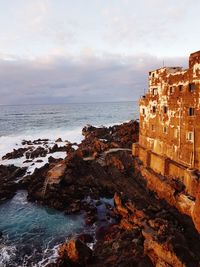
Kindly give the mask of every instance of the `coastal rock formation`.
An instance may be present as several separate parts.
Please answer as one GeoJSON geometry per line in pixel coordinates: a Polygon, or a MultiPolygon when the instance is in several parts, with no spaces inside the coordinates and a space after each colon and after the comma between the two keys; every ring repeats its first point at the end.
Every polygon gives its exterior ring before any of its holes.
{"type": "Polygon", "coordinates": [[[199,234],[195,232],[194,227],[191,221],[183,215],[182,216],[175,210],[171,208],[165,203],[161,204],[152,198],[151,206],[141,209],[138,206],[134,199],[125,199],[118,194],[115,194],[114,201],[115,199],[116,212],[118,212],[121,217],[120,226],[124,229],[130,230],[135,228],[137,225],[142,231],[142,235],[144,239],[143,247],[145,256],[146,254],[151,260],[154,266],[199,266],[200,260],[200,252],[196,244],[200,242],[199,234]]]}
{"type": "MultiPolygon", "coordinates": [[[[85,221],[87,225],[98,223],[98,200],[102,197],[114,198],[115,208],[107,209],[108,217],[114,219],[114,224],[109,225],[109,219],[105,228],[97,229],[96,234],[97,240],[92,253],[92,261],[85,264],[80,260],[79,264],[83,266],[178,266],[197,267],[200,261],[200,239],[192,221],[191,217],[198,221],[198,210],[194,205],[193,199],[186,197],[184,192],[185,188],[183,184],[175,179],[166,180],[165,177],[152,175],[147,179],[146,170],[138,159],[132,157],[130,148],[123,144],[122,136],[126,136],[126,144],[128,136],[125,123],[125,129],[122,125],[111,130],[103,127],[99,129],[90,126],[82,130],[85,138],[76,150],[70,148],[67,157],[63,160],[57,161],[53,160],[28,178],[28,196],[31,201],[35,200],[58,209],[64,210],[67,215],[85,210],[85,221]],[[47,180],[46,192],[42,191],[47,180]],[[89,202],[85,200],[89,198],[89,202]]],[[[76,256],[75,244],[71,241],[73,246],[64,245],[60,251],[72,251],[76,256]]],[[[56,266],[68,266],[63,264],[65,257],[61,252],[56,266]]],[[[137,122],[130,122],[135,128],[137,130],[137,122]]],[[[128,139],[132,142],[132,131],[128,139]]]]}
{"type": "Polygon", "coordinates": [[[2,160],[10,159],[14,159],[18,158],[23,157],[24,153],[29,149],[27,148],[21,148],[17,149],[13,149],[13,151],[9,153],[8,153],[2,157],[2,160]]]}
{"type": "Polygon", "coordinates": [[[81,241],[78,239],[73,239],[64,244],[58,249],[58,253],[59,257],[58,260],[58,264],[61,266],[86,266],[86,265],[90,260],[91,262],[92,254],[92,250],[81,241]]]}
{"type": "Polygon", "coordinates": [[[27,160],[23,163],[27,163],[29,160],[33,160],[39,157],[45,157],[49,154],[51,154],[57,152],[67,152],[67,147],[71,145],[71,146],[74,145],[67,141],[63,142],[61,138],[58,138],[52,146],[52,141],[47,139],[38,139],[33,141],[29,140],[23,140],[22,142],[22,146],[24,146],[17,149],[13,149],[13,151],[6,154],[2,157],[2,161],[7,160],[20,158],[25,157],[26,159],[27,160]],[[62,143],[60,144],[58,146],[58,143],[62,143]]]}
{"type": "Polygon", "coordinates": [[[51,263],[49,267],[81,266],[98,267],[122,266],[126,267],[133,266],[159,267],[164,266],[199,267],[200,259],[200,237],[195,228],[199,229],[199,214],[200,200],[199,191],[196,189],[195,198],[186,194],[184,183],[173,178],[169,180],[161,175],[156,176],[148,169],[144,167],[140,160],[132,156],[131,149],[131,143],[138,140],[138,122],[130,122],[119,126],[98,128],[90,126],[83,129],[84,139],[75,151],[72,144],[67,145],[67,155],[65,160],[49,158],[49,162],[39,169],[35,169],[34,173],[23,178],[19,186],[27,189],[29,200],[50,206],[63,211],[67,214],[73,214],[82,212],[88,229],[95,224],[95,232],[90,235],[83,233],[62,245],[59,249],[59,256],[56,263],[51,263]],[[105,215],[103,219],[99,217],[99,210],[102,210],[102,203],[105,198],[113,199],[115,205],[105,204],[104,211],[105,215]],[[95,241],[92,252],[86,244],[95,241]],[[135,135],[129,127],[134,127],[135,135]]]}
{"type": "Polygon", "coordinates": [[[13,165],[6,166],[2,165],[0,165],[0,202],[9,198],[13,197],[16,191],[19,187],[19,184],[16,182],[21,178],[22,178],[26,171],[26,168],[20,168],[13,165]]]}
{"type": "Polygon", "coordinates": [[[83,157],[92,156],[95,152],[95,156],[96,155],[105,151],[110,148],[119,148],[121,147],[130,149],[133,143],[138,141],[139,125],[140,124],[136,121],[129,121],[131,122],[124,123],[120,125],[116,125],[111,127],[101,127],[99,128],[89,125],[83,128],[82,133],[83,134],[85,138],[84,139],[79,146],[79,150],[82,154],[83,157]]]}
{"type": "Polygon", "coordinates": [[[82,208],[84,208],[84,200],[87,196],[93,199],[98,199],[101,197],[112,197],[117,190],[118,193],[121,189],[121,183],[127,183],[124,179],[133,168],[131,150],[125,147],[113,149],[113,145],[107,141],[101,141],[103,137],[113,141],[118,142],[118,146],[123,145],[123,137],[125,136],[129,143],[138,138],[137,132],[136,131],[133,137],[133,130],[128,130],[131,125],[133,129],[138,129],[138,122],[134,121],[120,125],[107,128],[101,128],[100,129],[94,127],[82,130],[87,137],[81,143],[76,151],[69,148],[67,157],[63,160],[57,161],[53,161],[39,170],[36,170],[30,177],[26,177],[24,181],[28,186],[29,199],[36,200],[44,203],[58,209],[63,210],[68,214],[72,211],[77,211],[82,208]],[[111,132],[115,134],[113,138],[111,132]],[[76,204],[78,200],[81,204],[76,204]],[[103,136],[99,135],[103,132],[103,136]],[[96,152],[96,158],[94,155],[96,152]]]}

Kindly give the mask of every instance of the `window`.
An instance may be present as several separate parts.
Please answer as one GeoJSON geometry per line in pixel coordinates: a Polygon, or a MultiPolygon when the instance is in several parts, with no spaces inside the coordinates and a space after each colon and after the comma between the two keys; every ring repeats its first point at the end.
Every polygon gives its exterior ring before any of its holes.
{"type": "Polygon", "coordinates": [[[179,85],[179,90],[180,92],[183,91],[183,85],[179,85]]]}
{"type": "Polygon", "coordinates": [[[168,107],[167,106],[163,106],[163,112],[166,113],[167,113],[168,109],[168,107]]]}
{"type": "Polygon", "coordinates": [[[152,78],[156,77],[155,76],[154,72],[153,74],[152,72],[152,78]]]}
{"type": "Polygon", "coordinates": [[[156,106],[153,106],[152,108],[152,112],[155,113],[156,113],[156,106]]]}
{"type": "Polygon", "coordinates": [[[178,138],[178,129],[176,127],[174,130],[174,138],[178,138]]]}
{"type": "Polygon", "coordinates": [[[189,86],[189,92],[194,92],[195,90],[195,84],[194,83],[190,83],[189,86]]]}
{"type": "Polygon", "coordinates": [[[190,107],[188,111],[188,115],[190,116],[194,116],[195,110],[193,107],[190,107]]]}
{"type": "Polygon", "coordinates": [[[167,127],[165,125],[163,128],[163,133],[165,133],[166,135],[167,131],[167,127]]]}
{"type": "Polygon", "coordinates": [[[153,88],[153,95],[157,95],[158,93],[158,89],[157,88],[153,88]]]}
{"type": "Polygon", "coordinates": [[[170,94],[171,94],[175,92],[175,88],[177,88],[175,86],[171,86],[170,89],[170,94]]]}
{"type": "Polygon", "coordinates": [[[194,140],[194,133],[192,132],[188,132],[187,135],[187,140],[191,142],[195,141],[194,140]]]}
{"type": "Polygon", "coordinates": [[[145,115],[145,109],[143,107],[142,111],[142,114],[145,115]]]}
{"type": "Polygon", "coordinates": [[[155,131],[155,125],[151,125],[151,130],[154,131],[155,131]]]}

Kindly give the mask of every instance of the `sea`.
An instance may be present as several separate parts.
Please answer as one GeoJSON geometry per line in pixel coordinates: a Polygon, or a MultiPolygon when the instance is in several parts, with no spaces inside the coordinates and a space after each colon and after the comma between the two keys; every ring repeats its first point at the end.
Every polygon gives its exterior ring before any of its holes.
{"type": "MultiPolygon", "coordinates": [[[[2,156],[16,148],[22,147],[21,140],[49,139],[49,145],[54,144],[56,139],[62,138],[61,146],[67,141],[79,143],[83,138],[81,132],[83,127],[89,124],[96,126],[109,126],[122,123],[130,120],[134,120],[138,119],[138,102],[107,102],[105,103],[75,103],[48,105],[18,105],[0,106],[0,163],[5,165],[12,164],[19,166],[26,166],[28,169],[28,173],[32,173],[36,167],[40,167],[48,161],[48,157],[42,159],[42,163],[35,163],[33,167],[28,163],[24,163],[24,158],[9,160],[2,160],[2,156]]],[[[47,263],[54,262],[57,256],[57,249],[60,244],[71,237],[82,232],[90,232],[96,230],[85,228],[83,214],[73,215],[64,215],[63,213],[47,207],[41,206],[35,203],[31,203],[27,201],[27,191],[20,190],[13,198],[0,204],[0,231],[3,235],[0,238],[0,267],[12,267],[45,266],[47,263]]],[[[112,200],[103,199],[98,212],[101,217],[104,215],[104,205],[112,200]]],[[[67,156],[64,152],[57,152],[52,156],[59,158],[67,156]]]]}

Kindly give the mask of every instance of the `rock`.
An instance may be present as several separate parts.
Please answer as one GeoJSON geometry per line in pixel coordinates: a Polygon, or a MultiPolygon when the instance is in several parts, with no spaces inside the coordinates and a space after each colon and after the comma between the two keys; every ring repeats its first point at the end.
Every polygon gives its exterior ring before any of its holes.
{"type": "Polygon", "coordinates": [[[2,157],[2,160],[10,159],[14,159],[18,158],[23,157],[24,153],[29,149],[27,148],[21,148],[17,149],[13,149],[13,152],[9,153],[8,153],[2,157]]]}
{"type": "Polygon", "coordinates": [[[99,206],[103,204],[102,203],[100,200],[97,200],[95,204],[97,205],[95,206],[99,206]]]}
{"type": "Polygon", "coordinates": [[[44,160],[39,159],[35,161],[38,163],[42,163],[43,161],[44,160]]]}
{"type": "Polygon", "coordinates": [[[49,139],[38,139],[33,141],[29,140],[24,140],[22,141],[22,145],[28,145],[29,146],[43,144],[47,144],[49,141],[49,139]]]}
{"type": "Polygon", "coordinates": [[[200,185],[199,185],[196,197],[196,199],[194,207],[192,211],[192,218],[194,222],[196,228],[199,233],[200,233],[200,185]]]}
{"type": "Polygon", "coordinates": [[[65,210],[65,214],[67,215],[74,214],[80,212],[81,206],[80,208],[80,203],[72,203],[69,207],[69,208],[65,210]]]}
{"type": "Polygon", "coordinates": [[[97,216],[96,215],[91,213],[92,212],[88,212],[85,216],[85,224],[91,226],[89,225],[93,225],[97,220],[97,216]]]}
{"type": "Polygon", "coordinates": [[[22,163],[28,163],[32,162],[32,160],[26,160],[22,163]]]}
{"type": "Polygon", "coordinates": [[[66,185],[70,185],[74,183],[75,179],[73,175],[71,173],[69,169],[65,174],[64,179],[63,177],[63,181],[66,185]]]}
{"type": "Polygon", "coordinates": [[[22,168],[17,167],[13,165],[3,166],[5,165],[0,165],[0,201],[3,200],[13,197],[16,191],[19,187],[20,185],[15,181],[24,175],[27,169],[27,168],[24,167],[22,168]]]}
{"type": "Polygon", "coordinates": [[[81,241],[78,239],[74,239],[60,246],[58,250],[59,258],[58,262],[62,261],[63,264],[73,264],[84,265],[91,261],[92,257],[92,250],[88,247],[81,241]]]}
{"type": "Polygon", "coordinates": [[[117,125],[106,128],[107,127],[96,127],[89,125],[83,128],[82,133],[85,138],[86,139],[84,140],[97,138],[103,140],[107,140],[105,141],[111,143],[113,142],[114,147],[118,147],[118,146],[122,147],[131,148],[132,144],[133,143],[138,141],[139,127],[139,123],[136,121],[129,121],[131,122],[124,123],[120,125],[117,125]]]}
{"type": "Polygon", "coordinates": [[[34,150],[32,151],[30,150],[25,153],[26,158],[29,159],[33,159],[39,157],[46,157],[48,150],[40,146],[38,147],[34,150]]]}
{"type": "Polygon", "coordinates": [[[61,179],[64,175],[66,169],[66,165],[65,160],[64,162],[63,160],[58,163],[56,163],[56,165],[48,171],[47,176],[47,180],[48,178],[49,183],[59,183],[61,179]]]}
{"type": "Polygon", "coordinates": [[[90,234],[82,233],[84,234],[80,234],[78,237],[78,239],[82,241],[84,243],[93,243],[94,241],[94,239],[92,235],[90,234]]]}
{"type": "Polygon", "coordinates": [[[59,146],[56,144],[54,145],[53,146],[53,147],[49,149],[49,153],[62,152],[66,152],[66,146],[59,146]]]}
{"type": "Polygon", "coordinates": [[[59,138],[54,142],[63,142],[61,138],[59,138]]]}
{"type": "Polygon", "coordinates": [[[49,157],[48,158],[48,162],[51,163],[57,163],[61,161],[62,159],[63,158],[59,158],[57,159],[51,156],[49,157]]]}
{"type": "MultiPolygon", "coordinates": [[[[200,241],[199,236],[190,217],[180,213],[181,210],[186,214],[192,214],[196,227],[200,228],[199,216],[200,196],[195,192],[197,206],[193,200],[182,194],[184,188],[181,182],[173,179],[166,184],[163,176],[156,180],[153,176],[146,180],[142,174],[142,165],[133,158],[130,150],[132,142],[138,141],[138,122],[131,122],[106,128],[89,126],[83,129],[84,139],[78,147],[76,151],[72,148],[72,144],[68,144],[65,148],[68,153],[64,160],[57,160],[50,158],[49,163],[24,179],[28,190],[28,199],[40,202],[63,211],[67,214],[72,214],[80,211],[84,211],[86,223],[90,225],[96,222],[97,228],[95,235],[96,241],[92,259],[92,263],[83,257],[87,252],[80,256],[75,242],[81,242],[85,248],[84,242],[74,240],[69,242],[71,245],[64,244],[60,250],[57,266],[89,266],[93,267],[112,266],[168,266],[193,266],[197,267],[200,261],[200,241]],[[114,208],[109,205],[98,206],[97,198],[113,198],[114,195],[114,208]],[[48,177],[50,181],[46,189],[45,198],[41,194],[44,183],[48,177]],[[113,217],[115,225],[110,225],[106,219],[113,217]],[[105,214],[100,219],[101,209],[106,206],[105,214]],[[176,205],[177,209],[169,205],[176,205]],[[164,201],[168,199],[169,204],[164,201]]],[[[91,237],[79,236],[82,241],[87,242],[91,237]]],[[[53,150],[60,149],[56,145],[53,150]]]]}

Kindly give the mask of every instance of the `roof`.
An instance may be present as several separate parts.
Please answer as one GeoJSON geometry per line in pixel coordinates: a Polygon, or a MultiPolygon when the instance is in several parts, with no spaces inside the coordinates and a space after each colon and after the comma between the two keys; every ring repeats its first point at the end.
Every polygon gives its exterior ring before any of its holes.
{"type": "Polygon", "coordinates": [[[194,52],[190,54],[190,57],[193,57],[200,56],[200,50],[195,52],[194,52]]]}

